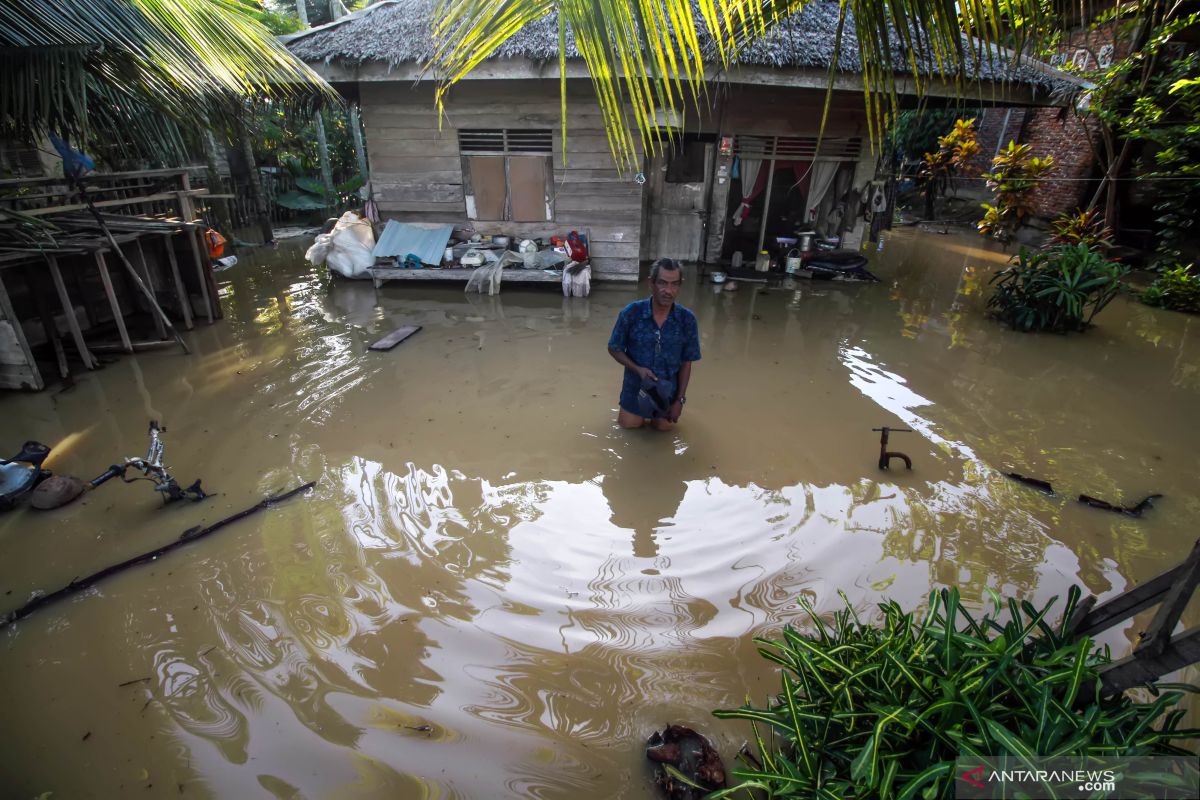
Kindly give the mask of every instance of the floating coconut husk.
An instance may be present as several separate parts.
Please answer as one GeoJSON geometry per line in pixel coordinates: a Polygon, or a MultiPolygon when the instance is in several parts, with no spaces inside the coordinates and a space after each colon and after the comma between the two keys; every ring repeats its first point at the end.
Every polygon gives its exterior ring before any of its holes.
{"type": "Polygon", "coordinates": [[[655,782],[662,796],[670,800],[699,800],[712,792],[726,787],[725,771],[721,757],[704,736],[687,727],[679,725],[670,725],[661,732],[656,732],[648,739],[646,753],[648,759],[656,763],[655,782]]]}

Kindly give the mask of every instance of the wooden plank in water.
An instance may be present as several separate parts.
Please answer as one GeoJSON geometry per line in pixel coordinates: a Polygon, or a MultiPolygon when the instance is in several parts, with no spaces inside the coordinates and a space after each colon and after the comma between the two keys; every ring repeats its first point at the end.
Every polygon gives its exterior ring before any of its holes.
{"type": "Polygon", "coordinates": [[[369,350],[380,351],[386,351],[393,348],[417,332],[421,330],[421,326],[415,325],[405,325],[390,333],[369,346],[369,350]]]}

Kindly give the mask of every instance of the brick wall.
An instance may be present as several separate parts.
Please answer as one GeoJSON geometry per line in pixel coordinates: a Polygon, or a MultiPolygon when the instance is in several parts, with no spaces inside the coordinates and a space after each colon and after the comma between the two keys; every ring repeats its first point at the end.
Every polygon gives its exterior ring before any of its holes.
{"type": "MultiPolygon", "coordinates": [[[[1029,145],[1037,157],[1052,155],[1058,163],[1035,193],[1034,205],[1038,215],[1045,218],[1072,212],[1090,199],[1091,185],[1086,181],[1094,175],[1093,149],[1089,141],[1096,142],[1098,125],[1093,119],[1079,116],[1068,108],[1007,109],[989,107],[978,124],[980,151],[972,161],[968,175],[987,171],[997,150],[1013,139],[1029,145]]],[[[1069,34],[1049,60],[1056,66],[1072,64],[1089,71],[1108,64],[1110,59],[1123,57],[1128,46],[1116,38],[1117,26],[1111,23],[1093,30],[1079,29],[1069,34]]]]}

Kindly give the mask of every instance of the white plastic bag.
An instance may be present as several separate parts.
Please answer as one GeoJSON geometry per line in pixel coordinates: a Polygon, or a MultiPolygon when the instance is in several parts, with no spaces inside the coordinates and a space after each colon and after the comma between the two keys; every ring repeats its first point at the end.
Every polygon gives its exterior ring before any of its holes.
{"type": "Polygon", "coordinates": [[[589,263],[570,262],[564,269],[562,279],[564,297],[587,297],[590,293],[591,268],[589,263]]]}
{"type": "Polygon", "coordinates": [[[369,222],[353,212],[346,212],[338,221],[330,235],[330,249],[324,259],[331,269],[348,278],[369,278],[367,270],[374,265],[375,259],[372,253],[375,243],[373,231],[369,222]]]}
{"type": "Polygon", "coordinates": [[[305,255],[306,260],[318,266],[324,264],[331,247],[331,235],[327,234],[320,234],[315,237],[314,242],[307,251],[305,255]]]}

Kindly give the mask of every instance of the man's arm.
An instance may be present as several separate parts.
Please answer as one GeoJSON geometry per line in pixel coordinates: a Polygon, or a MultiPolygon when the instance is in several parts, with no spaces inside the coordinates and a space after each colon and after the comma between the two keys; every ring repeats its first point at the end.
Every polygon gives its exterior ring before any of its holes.
{"type": "Polygon", "coordinates": [[[677,422],[682,412],[683,404],[680,399],[686,397],[686,392],[690,379],[692,368],[692,361],[683,361],[678,376],[678,385],[675,399],[670,408],[668,414],[668,418],[672,423],[677,422]]]}
{"type": "Polygon", "coordinates": [[[648,380],[657,381],[657,378],[649,368],[642,367],[637,364],[623,351],[609,347],[608,351],[615,361],[636,374],[643,380],[648,380]]]}

